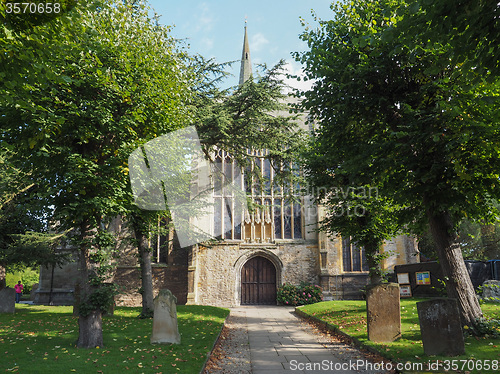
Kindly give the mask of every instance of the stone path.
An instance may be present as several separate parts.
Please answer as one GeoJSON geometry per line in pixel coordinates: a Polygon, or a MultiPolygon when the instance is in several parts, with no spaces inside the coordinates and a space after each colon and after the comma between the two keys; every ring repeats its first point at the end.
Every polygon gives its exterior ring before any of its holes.
{"type": "Polygon", "coordinates": [[[214,352],[204,373],[209,374],[251,373],[256,374],[291,373],[385,373],[386,371],[368,370],[375,365],[362,352],[343,343],[332,341],[321,334],[315,333],[312,328],[293,313],[294,309],[290,307],[264,306],[256,307],[241,307],[232,309],[227,326],[221,337],[220,343],[214,352]]]}

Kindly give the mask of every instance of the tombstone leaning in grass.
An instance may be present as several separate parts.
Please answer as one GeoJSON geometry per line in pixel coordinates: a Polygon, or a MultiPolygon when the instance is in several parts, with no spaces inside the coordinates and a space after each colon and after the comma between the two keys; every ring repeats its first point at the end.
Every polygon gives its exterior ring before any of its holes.
{"type": "Polygon", "coordinates": [[[151,344],[180,344],[181,338],[178,329],[176,306],[177,299],[169,289],[161,289],[158,295],[154,300],[154,307],[153,328],[151,340],[151,344]]]}
{"type": "Polygon", "coordinates": [[[396,283],[386,283],[369,286],[367,290],[367,326],[368,340],[376,342],[391,342],[401,337],[400,297],[399,285],[396,283]]]}

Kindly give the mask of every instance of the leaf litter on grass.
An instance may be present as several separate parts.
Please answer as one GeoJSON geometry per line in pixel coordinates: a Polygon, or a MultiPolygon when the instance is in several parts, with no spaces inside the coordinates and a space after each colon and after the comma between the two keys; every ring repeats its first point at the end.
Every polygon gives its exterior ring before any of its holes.
{"type": "Polygon", "coordinates": [[[147,372],[171,372],[172,370],[186,372],[199,372],[229,311],[221,308],[194,306],[178,306],[179,329],[183,340],[179,346],[167,345],[163,346],[151,345],[148,334],[152,329],[152,320],[141,320],[137,318],[141,308],[117,308],[114,315],[103,318],[104,346],[88,350],[76,348],[78,322],[77,317],[72,317],[72,307],[48,307],[23,305],[17,309],[15,317],[0,315],[0,351],[6,352],[0,366],[0,371],[4,370],[12,372],[37,373],[38,365],[43,365],[44,371],[65,372],[94,373],[101,371],[107,373],[116,373],[124,371],[136,372],[139,368],[147,372]]]}

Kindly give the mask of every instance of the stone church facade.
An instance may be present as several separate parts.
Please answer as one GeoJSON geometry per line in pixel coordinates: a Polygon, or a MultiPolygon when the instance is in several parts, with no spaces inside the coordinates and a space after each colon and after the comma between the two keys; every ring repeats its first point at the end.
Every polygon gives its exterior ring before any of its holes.
{"type": "MultiPolygon", "coordinates": [[[[362,289],[368,282],[368,270],[363,250],[346,238],[330,237],[316,230],[325,213],[324,208],[315,206],[307,196],[300,196],[292,203],[288,203],[282,190],[265,186],[258,191],[250,186],[245,190],[261,208],[252,212],[242,211],[242,222],[236,225],[226,207],[231,204],[231,195],[225,195],[225,188],[215,192],[213,197],[215,205],[211,226],[221,241],[211,246],[200,244],[185,248],[177,248],[174,231],[153,241],[153,278],[155,294],[162,288],[169,288],[176,296],[179,304],[194,304],[224,306],[275,304],[277,287],[284,283],[299,284],[303,282],[321,285],[325,299],[354,299],[362,297],[362,289]]],[[[35,302],[48,303],[49,298],[54,304],[71,304],[75,281],[74,276],[77,264],[71,263],[61,269],[41,268],[40,285],[35,297],[35,302]]],[[[124,245],[121,252],[112,282],[119,286],[121,294],[116,297],[116,305],[137,306],[141,305],[139,264],[134,249],[124,245]]],[[[390,251],[391,256],[384,261],[383,267],[390,271],[396,265],[419,262],[416,240],[406,236],[399,236],[384,243],[384,251],[390,251]]],[[[229,179],[235,175],[237,166],[225,152],[221,150],[215,155],[215,163],[229,179]]],[[[245,32],[240,75],[240,85],[251,76],[250,50],[245,26],[245,32]]],[[[272,181],[273,173],[270,163],[265,158],[265,151],[254,151],[264,177],[272,181]]],[[[120,221],[116,219],[111,229],[119,236],[122,231],[120,221]]]]}

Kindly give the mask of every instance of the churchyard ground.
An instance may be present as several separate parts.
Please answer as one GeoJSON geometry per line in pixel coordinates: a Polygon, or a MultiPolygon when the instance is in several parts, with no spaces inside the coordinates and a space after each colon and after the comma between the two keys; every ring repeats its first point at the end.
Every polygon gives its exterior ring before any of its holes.
{"type": "Polygon", "coordinates": [[[0,372],[39,373],[131,373],[199,373],[220,332],[229,310],[207,306],[177,306],[179,330],[182,340],[180,345],[151,345],[152,319],[138,319],[140,308],[117,307],[113,316],[104,316],[103,321],[104,346],[93,349],[79,349],[74,346],[78,336],[78,319],[72,315],[72,307],[16,304],[16,314],[0,314],[0,352],[2,356],[0,363],[0,372]]]}
{"type": "MultiPolygon", "coordinates": [[[[453,357],[435,356],[426,356],[423,349],[416,304],[424,299],[401,299],[401,320],[402,338],[390,343],[376,343],[368,340],[367,336],[366,313],[366,302],[361,300],[326,301],[301,307],[298,309],[308,316],[329,324],[331,328],[338,330],[350,336],[360,345],[374,349],[382,355],[396,363],[422,363],[425,370],[428,363],[434,364],[439,361],[441,362],[440,372],[447,372],[443,369],[450,365],[449,373],[492,373],[500,371],[500,337],[494,337],[488,334],[480,338],[468,335],[465,339],[465,355],[453,357]],[[489,370],[484,369],[489,365],[489,370]]],[[[481,307],[486,318],[500,320],[500,303],[483,303],[481,307]]],[[[407,364],[407,369],[419,367],[415,365],[407,364]]],[[[500,326],[496,325],[498,336],[500,336],[500,326]]],[[[434,369],[429,372],[438,372],[434,369]]]]}

